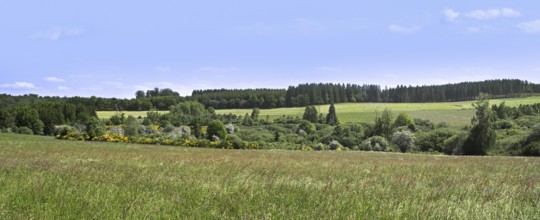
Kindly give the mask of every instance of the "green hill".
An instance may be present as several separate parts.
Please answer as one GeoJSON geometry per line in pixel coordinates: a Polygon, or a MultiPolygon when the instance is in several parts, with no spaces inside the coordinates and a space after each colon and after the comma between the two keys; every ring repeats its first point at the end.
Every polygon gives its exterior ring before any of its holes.
{"type": "MultiPolygon", "coordinates": [[[[463,102],[422,103],[344,103],[335,105],[339,120],[342,122],[373,122],[376,113],[388,108],[394,113],[405,112],[411,115],[415,118],[428,119],[436,123],[441,122],[446,122],[449,126],[461,127],[469,124],[470,120],[474,113],[472,106],[472,101],[467,101],[463,102]]],[[[295,107],[291,108],[261,109],[260,117],[264,119],[267,115],[272,119],[285,115],[302,117],[304,111],[304,107],[295,107]]],[[[517,106],[521,104],[531,104],[540,102],[540,96],[532,96],[530,97],[522,98],[494,99],[489,102],[492,104],[499,104],[504,101],[508,107],[517,106]]],[[[253,109],[224,109],[215,111],[219,114],[228,114],[230,113],[243,116],[247,113],[250,114],[253,109]]],[[[98,111],[97,113],[99,118],[108,118],[117,113],[113,111],[98,111]]],[[[146,116],[146,111],[125,111],[126,115],[140,116],[142,117],[146,116]]],[[[319,113],[326,114],[330,105],[318,105],[316,107],[319,113]]]]}

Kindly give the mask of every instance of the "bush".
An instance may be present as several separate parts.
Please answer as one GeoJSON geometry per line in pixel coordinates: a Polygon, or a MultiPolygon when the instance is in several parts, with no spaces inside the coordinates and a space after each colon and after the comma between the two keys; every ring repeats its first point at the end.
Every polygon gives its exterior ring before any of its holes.
{"type": "Polygon", "coordinates": [[[359,146],[359,150],[364,151],[371,151],[373,150],[371,145],[371,141],[369,140],[364,140],[366,141],[362,141],[359,146]]]}
{"type": "Polygon", "coordinates": [[[368,140],[374,151],[387,151],[389,145],[387,140],[383,137],[379,136],[374,136],[368,139],[368,140]]]}
{"type": "Polygon", "coordinates": [[[464,143],[467,138],[466,134],[462,132],[462,133],[457,134],[447,139],[443,142],[443,153],[444,153],[448,155],[462,155],[463,153],[462,149],[464,143]]]}
{"type": "Polygon", "coordinates": [[[160,129],[162,132],[169,133],[175,130],[176,128],[175,126],[171,125],[167,125],[165,126],[160,129]]]}
{"type": "Polygon", "coordinates": [[[434,123],[429,120],[420,119],[415,117],[414,122],[416,126],[416,129],[424,131],[428,131],[434,129],[435,126],[434,123]]]}
{"type": "Polygon", "coordinates": [[[235,126],[232,124],[229,124],[225,125],[225,128],[228,134],[233,134],[235,131],[235,126]]]}
{"type": "Polygon", "coordinates": [[[343,146],[337,141],[334,140],[332,141],[328,144],[328,149],[331,150],[342,150],[343,148],[343,146]]]}
{"type": "Polygon", "coordinates": [[[35,133],[32,131],[33,130],[25,126],[18,128],[18,133],[21,134],[32,135],[35,133]]]}
{"type": "Polygon", "coordinates": [[[319,142],[319,143],[316,144],[313,148],[313,149],[317,151],[328,150],[328,146],[319,142]]]}
{"type": "Polygon", "coordinates": [[[224,125],[221,121],[217,120],[215,120],[209,123],[207,130],[207,136],[209,140],[210,138],[211,140],[212,136],[216,136],[220,138],[221,139],[225,139],[227,136],[227,132],[224,125]]]}
{"type": "Polygon", "coordinates": [[[242,149],[244,144],[241,138],[236,135],[232,134],[231,134],[227,136],[226,141],[232,144],[235,149],[242,149]]]}
{"type": "Polygon", "coordinates": [[[499,120],[494,123],[494,127],[497,129],[510,129],[517,126],[518,125],[514,122],[510,120],[499,120]]]}
{"type": "Polygon", "coordinates": [[[435,151],[440,152],[444,151],[443,150],[443,142],[447,139],[459,133],[457,130],[453,129],[445,128],[441,128],[443,129],[436,129],[428,132],[420,133],[417,134],[416,137],[417,142],[416,143],[420,151],[431,152],[435,151]]]}
{"type": "Polygon", "coordinates": [[[406,152],[412,150],[414,147],[414,137],[412,133],[408,131],[404,131],[400,132],[395,132],[392,136],[392,142],[398,147],[401,152],[406,152]]]}
{"type": "Polygon", "coordinates": [[[299,125],[299,130],[303,130],[305,133],[310,134],[314,133],[316,130],[315,124],[314,126],[310,121],[304,120],[302,120],[299,125]]]}

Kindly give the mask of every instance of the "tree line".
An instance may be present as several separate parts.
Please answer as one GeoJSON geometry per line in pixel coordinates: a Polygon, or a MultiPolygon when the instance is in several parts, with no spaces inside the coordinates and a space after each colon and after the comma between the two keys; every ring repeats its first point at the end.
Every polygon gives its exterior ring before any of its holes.
{"type": "Polygon", "coordinates": [[[38,102],[65,102],[87,106],[90,106],[97,111],[133,111],[168,110],[171,106],[187,101],[198,101],[206,107],[211,107],[215,109],[242,108],[259,108],[302,107],[310,105],[316,105],[337,103],[374,102],[390,102],[394,103],[411,102],[440,102],[473,100],[481,92],[490,94],[494,98],[525,96],[531,93],[540,93],[540,85],[517,79],[501,79],[497,80],[489,80],[478,82],[465,82],[453,84],[422,86],[407,86],[401,85],[394,88],[382,88],[378,85],[366,84],[362,85],[354,84],[315,83],[290,86],[286,89],[228,89],[194,90],[190,96],[183,96],[169,88],[162,89],[156,88],[145,91],[140,90],[135,93],[135,98],[129,99],[90,97],[79,97],[39,96],[35,94],[16,96],[5,94],[0,94],[0,108],[25,104],[32,104],[38,102]]]}
{"type": "Polygon", "coordinates": [[[311,105],[316,105],[336,103],[375,102],[401,103],[410,102],[442,102],[474,100],[480,92],[490,94],[492,98],[506,98],[524,96],[534,93],[540,93],[540,85],[517,79],[499,79],[476,82],[465,82],[452,84],[419,86],[408,86],[400,85],[394,88],[382,88],[378,85],[366,84],[362,85],[354,84],[314,83],[295,86],[289,86],[287,90],[267,89],[229,90],[225,89],[215,90],[195,90],[191,97],[207,106],[217,109],[230,108],[248,108],[301,107],[311,105]]]}

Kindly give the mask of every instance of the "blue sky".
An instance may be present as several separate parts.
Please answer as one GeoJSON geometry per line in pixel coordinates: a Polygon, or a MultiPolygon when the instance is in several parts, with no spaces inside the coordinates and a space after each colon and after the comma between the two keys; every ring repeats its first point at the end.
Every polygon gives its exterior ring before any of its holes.
{"type": "Polygon", "coordinates": [[[184,95],[190,95],[193,89],[224,88],[281,88],[307,82],[375,83],[383,86],[435,84],[501,78],[517,78],[540,83],[540,1],[458,1],[454,0],[438,1],[350,1],[338,0],[330,1],[284,0],[260,1],[237,0],[221,1],[200,0],[196,1],[34,1],[0,1],[0,93],[72,96],[133,97],[136,90],[146,90],[155,87],[174,89],[184,95]]]}

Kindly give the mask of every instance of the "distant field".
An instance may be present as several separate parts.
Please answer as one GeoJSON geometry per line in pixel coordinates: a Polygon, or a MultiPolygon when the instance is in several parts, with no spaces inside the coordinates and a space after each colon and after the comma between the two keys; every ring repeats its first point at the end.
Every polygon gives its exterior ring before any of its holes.
{"type": "Polygon", "coordinates": [[[314,152],[271,150],[228,150],[88,142],[60,141],[50,137],[0,134],[0,219],[256,219],[449,219],[537,219],[540,213],[540,158],[498,157],[459,157],[350,151],[338,152],[314,152]]]}
{"type": "MultiPolygon", "coordinates": [[[[391,109],[396,115],[400,112],[405,112],[416,118],[428,119],[436,123],[446,121],[449,125],[457,127],[468,125],[474,113],[471,100],[466,102],[425,103],[344,103],[335,105],[339,120],[342,122],[373,122],[376,112],[380,112],[386,108],[391,109]]],[[[303,106],[293,108],[262,109],[260,114],[263,119],[268,115],[272,119],[285,115],[297,116],[302,117],[304,110],[303,106]]],[[[507,106],[518,106],[521,104],[527,104],[540,103],[540,96],[532,96],[525,98],[503,99],[495,99],[490,101],[491,104],[499,104],[505,100],[507,106]]],[[[231,113],[243,116],[247,113],[250,114],[253,109],[225,109],[215,111],[220,114],[226,114],[231,113]]],[[[107,111],[99,111],[97,117],[104,118],[109,118],[117,112],[107,111]]],[[[327,114],[329,105],[317,105],[318,112],[327,114]]],[[[142,117],[146,116],[146,111],[139,112],[127,111],[126,115],[140,116],[142,117]]]]}

